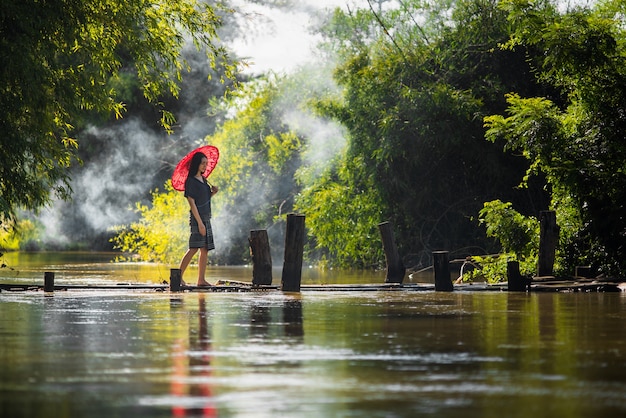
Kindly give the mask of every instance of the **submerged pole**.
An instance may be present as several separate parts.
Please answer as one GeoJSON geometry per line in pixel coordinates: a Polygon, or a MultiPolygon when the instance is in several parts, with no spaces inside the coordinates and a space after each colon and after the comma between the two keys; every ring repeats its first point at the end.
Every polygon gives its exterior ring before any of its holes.
{"type": "Polygon", "coordinates": [[[44,275],[44,292],[54,292],[54,287],[55,273],[53,272],[45,272],[44,275]]]}
{"type": "Polygon", "coordinates": [[[433,254],[434,273],[435,289],[437,291],[453,291],[453,286],[452,281],[450,276],[449,257],[449,251],[436,251],[431,254],[433,254]]]}
{"type": "Polygon", "coordinates": [[[300,292],[302,267],[305,227],[305,216],[296,214],[288,214],[287,218],[285,238],[285,242],[284,261],[282,275],[282,290],[289,292],[300,292]]]}
{"type": "Polygon", "coordinates": [[[170,270],[170,291],[173,292],[177,292],[181,291],[182,274],[180,269],[175,268],[170,270]]]}
{"type": "Polygon", "coordinates": [[[265,230],[251,230],[249,240],[251,257],[253,264],[253,274],[252,285],[271,285],[272,281],[272,264],[270,246],[267,231],[265,230]]]}
{"type": "Polygon", "coordinates": [[[384,249],[387,269],[386,274],[385,283],[402,283],[405,275],[406,269],[398,252],[396,243],[393,235],[393,231],[391,222],[388,221],[378,224],[384,249]]]}

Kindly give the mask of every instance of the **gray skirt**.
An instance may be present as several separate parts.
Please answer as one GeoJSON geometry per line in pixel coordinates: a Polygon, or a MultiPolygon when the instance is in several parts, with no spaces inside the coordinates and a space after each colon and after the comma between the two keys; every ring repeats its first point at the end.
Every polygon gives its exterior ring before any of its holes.
{"type": "Polygon", "coordinates": [[[189,240],[189,248],[206,248],[209,250],[215,249],[212,230],[210,220],[205,220],[203,221],[206,228],[206,235],[204,236],[200,234],[198,224],[194,216],[190,216],[190,226],[191,232],[189,240]]]}

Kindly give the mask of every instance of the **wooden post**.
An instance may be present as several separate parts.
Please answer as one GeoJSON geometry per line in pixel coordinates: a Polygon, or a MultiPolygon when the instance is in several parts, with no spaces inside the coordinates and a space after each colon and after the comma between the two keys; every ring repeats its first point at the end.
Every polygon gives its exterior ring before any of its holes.
{"type": "Polygon", "coordinates": [[[383,222],[378,225],[381,235],[386,261],[386,276],[385,283],[402,283],[405,275],[406,269],[399,255],[394,237],[391,223],[387,221],[388,222],[383,222]]]}
{"type": "Polygon", "coordinates": [[[272,265],[271,254],[267,230],[251,230],[249,240],[251,256],[253,264],[253,274],[252,285],[271,285],[272,281],[272,265]]]}
{"type": "Polygon", "coordinates": [[[431,254],[433,254],[433,258],[435,286],[435,291],[453,291],[453,286],[452,281],[450,276],[449,259],[449,251],[436,251],[431,254]]]}
{"type": "Polygon", "coordinates": [[[526,291],[528,286],[527,280],[521,275],[518,261],[508,261],[507,264],[508,291],[526,291]]]}
{"type": "Polygon", "coordinates": [[[53,272],[44,272],[44,292],[54,292],[54,287],[55,273],[53,272]]]}
{"type": "Polygon", "coordinates": [[[554,264],[556,248],[559,236],[559,228],[556,222],[556,215],[554,211],[540,211],[540,238],[538,260],[538,267],[537,274],[539,277],[546,276],[552,276],[554,264]]]}
{"type": "Polygon", "coordinates": [[[181,270],[176,268],[170,270],[170,291],[173,292],[178,292],[182,290],[181,285],[182,279],[181,270]]]}
{"type": "Polygon", "coordinates": [[[282,290],[290,292],[300,292],[304,239],[305,227],[305,216],[296,214],[288,214],[287,218],[285,238],[285,242],[284,261],[282,275],[282,290]]]}

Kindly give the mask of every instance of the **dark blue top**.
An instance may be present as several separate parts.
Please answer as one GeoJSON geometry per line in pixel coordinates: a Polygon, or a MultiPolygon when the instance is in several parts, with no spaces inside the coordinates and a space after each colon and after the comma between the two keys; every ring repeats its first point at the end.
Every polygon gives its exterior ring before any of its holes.
{"type": "Polygon", "coordinates": [[[193,198],[194,200],[200,216],[203,220],[207,220],[211,218],[211,188],[207,183],[205,179],[201,181],[190,175],[185,184],[185,191],[184,196],[193,198]]]}

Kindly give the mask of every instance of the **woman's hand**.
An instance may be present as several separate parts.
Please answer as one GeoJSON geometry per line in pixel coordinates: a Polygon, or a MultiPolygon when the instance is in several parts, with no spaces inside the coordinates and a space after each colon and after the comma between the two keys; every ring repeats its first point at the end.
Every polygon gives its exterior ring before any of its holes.
{"type": "Polygon", "coordinates": [[[203,236],[206,236],[206,232],[207,233],[205,224],[203,222],[198,224],[200,234],[203,236]]]}
{"type": "Polygon", "coordinates": [[[211,189],[212,195],[216,194],[219,190],[220,189],[216,186],[211,186],[211,189]]]}

